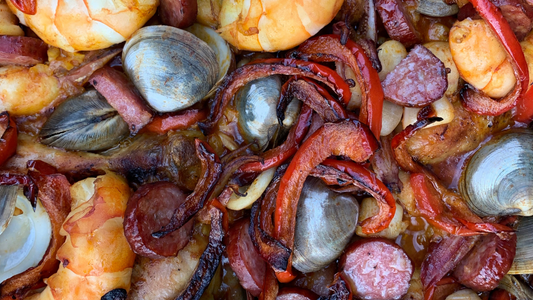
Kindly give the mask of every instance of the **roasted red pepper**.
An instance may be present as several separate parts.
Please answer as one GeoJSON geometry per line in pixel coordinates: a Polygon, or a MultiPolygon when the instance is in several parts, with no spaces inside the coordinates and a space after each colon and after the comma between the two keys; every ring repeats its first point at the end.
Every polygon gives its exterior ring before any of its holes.
{"type": "Polygon", "coordinates": [[[16,8],[25,14],[31,15],[35,15],[36,14],[37,6],[37,0],[9,0],[16,8]]]}
{"type": "Polygon", "coordinates": [[[175,130],[186,129],[207,117],[207,113],[205,110],[195,109],[189,109],[191,110],[186,110],[177,114],[167,114],[160,116],[156,116],[150,123],[145,126],[144,130],[160,134],[164,134],[170,130],[175,130]]]}
{"type": "MultiPolygon", "coordinates": [[[[310,171],[331,155],[340,155],[345,156],[357,162],[367,161],[378,147],[378,142],[366,126],[355,120],[347,120],[337,123],[326,123],[304,142],[293,158],[282,179],[276,201],[274,237],[287,247],[293,250],[297,206],[303,185],[310,171]]],[[[291,262],[287,266],[287,272],[277,274],[278,280],[285,282],[292,280],[291,271],[291,262]]]]}
{"type": "Polygon", "coordinates": [[[210,104],[210,111],[207,120],[198,124],[201,130],[206,134],[210,134],[219,120],[225,108],[238,90],[243,86],[256,79],[276,74],[301,76],[311,78],[323,83],[332,89],[341,99],[351,99],[351,93],[348,84],[334,71],[324,66],[310,62],[291,59],[281,59],[275,58],[273,59],[256,60],[249,64],[238,68],[227,77],[210,104]]]}
{"type": "Polygon", "coordinates": [[[291,129],[285,142],[281,145],[275,148],[265,152],[262,156],[264,158],[263,162],[254,162],[243,165],[240,169],[241,172],[261,172],[270,168],[279,166],[296,152],[301,142],[309,129],[311,118],[313,111],[307,105],[303,105],[301,111],[299,118],[296,124],[291,129]]]}
{"type": "Polygon", "coordinates": [[[303,53],[302,57],[321,62],[325,62],[338,61],[346,64],[353,70],[357,80],[361,86],[363,98],[360,116],[360,121],[368,125],[376,137],[380,136],[382,121],[382,112],[384,95],[378,73],[373,67],[372,63],[366,55],[362,47],[351,40],[347,40],[345,45],[341,45],[341,36],[332,34],[315,37],[308,40],[299,47],[297,52],[293,52],[291,55],[300,56],[299,52],[303,53]]]}
{"type": "Polygon", "coordinates": [[[462,96],[467,108],[479,114],[490,115],[499,115],[511,109],[516,106],[518,98],[523,95],[528,91],[529,75],[526,59],[519,42],[506,19],[503,16],[499,8],[494,5],[490,0],[471,0],[470,2],[482,18],[488,23],[492,30],[498,37],[502,45],[511,59],[512,64],[517,81],[516,85],[513,90],[505,97],[497,101],[479,93],[468,87],[462,92],[462,96]]]}
{"type": "Polygon", "coordinates": [[[384,184],[371,172],[363,166],[350,161],[343,161],[330,159],[326,159],[322,164],[323,165],[332,167],[348,174],[363,188],[374,196],[379,206],[379,211],[376,215],[364,220],[361,224],[363,233],[368,234],[379,232],[387,228],[395,215],[396,207],[396,202],[392,194],[384,184]]]}
{"type": "Polygon", "coordinates": [[[530,88],[527,93],[522,96],[518,101],[517,108],[516,106],[516,111],[515,120],[519,121],[520,122],[529,122],[533,121],[533,88],[530,88]]]}
{"type": "Polygon", "coordinates": [[[17,146],[17,138],[18,134],[15,122],[13,120],[9,115],[7,111],[0,114],[0,135],[1,133],[0,142],[0,166],[10,157],[15,154],[17,146]]]}
{"type": "Polygon", "coordinates": [[[445,203],[442,201],[443,195],[436,189],[431,181],[426,174],[420,173],[413,173],[410,178],[410,182],[414,193],[417,207],[420,213],[430,224],[447,232],[456,235],[467,236],[478,235],[484,232],[490,232],[495,233],[505,231],[513,231],[513,229],[500,224],[485,223],[478,217],[473,214],[469,210],[465,211],[463,207],[455,207],[451,206],[445,207],[445,203]]]}

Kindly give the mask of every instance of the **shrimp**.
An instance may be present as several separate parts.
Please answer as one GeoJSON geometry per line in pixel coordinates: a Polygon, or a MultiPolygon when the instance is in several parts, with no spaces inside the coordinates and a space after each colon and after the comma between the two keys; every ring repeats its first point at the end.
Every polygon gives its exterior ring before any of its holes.
{"type": "Polygon", "coordinates": [[[16,1],[16,6],[13,1],[7,0],[8,4],[12,11],[16,13],[21,23],[29,27],[46,43],[71,52],[78,51],[103,49],[117,43],[123,42],[155,14],[159,0],[150,0],[130,1],[124,0],[102,1],[90,1],[76,0],[72,1],[58,0],[39,0],[37,6],[37,0],[26,0],[16,1]]]}
{"type": "Polygon", "coordinates": [[[218,30],[224,39],[239,49],[244,50],[273,52],[293,48],[315,34],[326,25],[331,22],[341,7],[343,0],[279,0],[275,1],[257,0],[246,1],[242,0],[223,0],[219,17],[220,26],[218,30]]]}
{"type": "Polygon", "coordinates": [[[58,272],[46,280],[47,286],[42,293],[29,296],[30,300],[92,299],[99,299],[111,290],[120,289],[129,290],[131,277],[135,256],[124,235],[123,223],[125,211],[130,194],[130,190],[124,178],[109,172],[107,174],[94,178],[88,178],[76,183],[71,187],[72,209],[61,229],[60,234],[66,237],[66,242],[58,249],[57,256],[61,263],[58,272]]]}

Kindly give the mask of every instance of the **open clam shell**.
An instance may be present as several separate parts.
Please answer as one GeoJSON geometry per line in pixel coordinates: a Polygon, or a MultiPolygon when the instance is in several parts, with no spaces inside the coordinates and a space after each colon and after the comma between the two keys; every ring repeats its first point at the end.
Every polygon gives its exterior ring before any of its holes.
{"type": "Polygon", "coordinates": [[[511,268],[508,273],[513,275],[520,274],[533,274],[533,249],[531,245],[533,244],[533,217],[524,217],[520,219],[518,227],[516,232],[517,236],[517,245],[515,257],[511,268]]]}
{"type": "Polygon", "coordinates": [[[206,26],[199,24],[194,24],[186,29],[186,30],[194,35],[199,38],[210,46],[215,53],[219,68],[218,79],[217,83],[213,86],[209,92],[204,98],[208,98],[212,96],[215,92],[225,77],[229,70],[231,66],[235,63],[233,54],[227,42],[214,30],[206,26]]]}
{"type": "Polygon", "coordinates": [[[44,125],[39,134],[41,138],[41,143],[51,146],[62,148],[69,150],[96,151],[108,149],[130,135],[128,125],[122,118],[114,108],[110,106],[102,95],[95,90],[88,90],[82,94],[70,99],[58,106],[54,112],[44,125]]]}
{"type": "Polygon", "coordinates": [[[529,216],[533,215],[533,132],[526,129],[516,129],[506,131],[496,135],[473,155],[462,174],[459,184],[459,190],[472,211],[481,216],[493,216],[514,215],[529,216]]]}
{"type": "Polygon", "coordinates": [[[147,102],[156,110],[160,112],[170,112],[180,110],[191,106],[203,99],[217,82],[219,75],[219,69],[215,53],[206,43],[189,32],[169,26],[148,26],[138,30],[124,46],[122,57],[124,70],[147,102]]]}

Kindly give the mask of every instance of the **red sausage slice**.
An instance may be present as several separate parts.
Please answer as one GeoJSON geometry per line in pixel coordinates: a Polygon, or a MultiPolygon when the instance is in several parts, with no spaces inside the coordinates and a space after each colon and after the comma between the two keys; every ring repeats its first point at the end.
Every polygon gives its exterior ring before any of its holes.
{"type": "Polygon", "coordinates": [[[108,66],[105,66],[94,73],[88,81],[95,87],[95,89],[103,95],[111,106],[115,108],[128,125],[132,134],[136,133],[152,120],[152,113],[140,95],[136,91],[136,89],[124,74],[108,66]]]}
{"type": "Polygon", "coordinates": [[[421,34],[416,30],[410,17],[403,6],[400,0],[376,0],[376,8],[383,22],[387,32],[391,38],[400,42],[408,47],[422,42],[421,34]]]}
{"type": "Polygon", "coordinates": [[[494,289],[498,286],[499,282],[509,270],[515,257],[517,239],[514,233],[502,235],[490,234],[483,237],[479,243],[468,253],[455,269],[454,276],[458,279],[460,283],[477,291],[489,291],[494,289]]]}
{"type": "Polygon", "coordinates": [[[156,238],[152,237],[152,233],[161,229],[161,227],[169,223],[174,212],[185,200],[187,196],[180,188],[169,182],[157,182],[141,186],[131,197],[128,203],[125,214],[124,227],[125,235],[133,251],[137,254],[151,258],[160,258],[170,256],[174,256],[188,243],[190,238],[194,220],[192,219],[179,229],[161,238],[156,238]]]}
{"type": "Polygon", "coordinates": [[[195,22],[197,14],[197,0],[161,0],[160,3],[159,12],[161,19],[164,24],[179,28],[186,28],[190,26],[195,22]]]}
{"type": "Polygon", "coordinates": [[[248,233],[250,223],[249,219],[242,219],[235,223],[228,232],[227,249],[228,258],[232,269],[233,269],[239,279],[241,285],[255,297],[259,296],[263,288],[263,284],[265,277],[266,265],[255,248],[248,233]]]}
{"type": "Polygon", "coordinates": [[[386,99],[402,106],[417,107],[422,107],[440,99],[444,94],[448,86],[447,77],[447,72],[444,63],[433,54],[426,47],[417,44],[409,53],[407,57],[400,62],[387,76],[382,84],[386,99]]]}
{"type": "Polygon", "coordinates": [[[36,38],[19,36],[0,36],[0,65],[4,65],[9,64],[31,66],[40,63],[42,63],[47,60],[47,55],[48,45],[42,41],[36,38]]]}
{"type": "Polygon", "coordinates": [[[356,242],[349,246],[341,259],[341,269],[345,279],[351,287],[352,292],[355,298],[374,300],[382,300],[399,299],[407,293],[413,272],[413,265],[410,259],[404,251],[397,245],[385,239],[378,238],[374,239],[364,239],[356,242]]]}

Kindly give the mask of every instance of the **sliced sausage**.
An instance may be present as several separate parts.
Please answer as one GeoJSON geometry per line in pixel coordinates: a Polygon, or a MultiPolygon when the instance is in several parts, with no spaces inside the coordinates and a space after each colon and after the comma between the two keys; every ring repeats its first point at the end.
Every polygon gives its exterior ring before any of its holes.
{"type": "Polygon", "coordinates": [[[383,22],[387,32],[391,38],[400,42],[408,47],[422,42],[422,36],[415,28],[412,21],[405,8],[402,4],[400,0],[376,0],[376,8],[383,22]]]}
{"type": "Polygon", "coordinates": [[[9,64],[31,66],[36,64],[45,62],[47,59],[47,55],[48,45],[39,39],[30,37],[18,36],[0,36],[0,65],[4,65],[9,64]]]}
{"type": "Polygon", "coordinates": [[[477,237],[450,236],[431,246],[421,266],[421,280],[425,289],[435,285],[439,281],[449,272],[453,270],[457,265],[474,246],[479,238],[477,237]]]}
{"type": "Polygon", "coordinates": [[[189,241],[194,221],[192,219],[179,229],[160,238],[153,237],[152,233],[161,229],[161,227],[169,223],[174,211],[186,200],[187,196],[180,188],[169,182],[157,182],[141,186],[130,198],[125,214],[124,227],[125,235],[133,251],[137,254],[151,258],[160,258],[177,255],[178,251],[185,247],[189,241]]]}
{"type": "Polygon", "coordinates": [[[133,85],[124,74],[108,66],[106,66],[94,72],[89,81],[95,88],[99,92],[103,95],[111,106],[116,109],[129,126],[131,134],[135,134],[152,120],[152,113],[133,85]]]}
{"type": "Polygon", "coordinates": [[[477,291],[488,291],[492,290],[498,286],[499,282],[509,270],[515,257],[517,239],[514,233],[508,234],[491,234],[484,236],[481,240],[464,258],[455,269],[454,276],[458,279],[460,283],[477,291]]]}
{"type": "Polygon", "coordinates": [[[255,297],[259,296],[263,288],[263,284],[265,277],[266,265],[253,245],[252,241],[248,233],[250,222],[248,218],[240,220],[232,226],[228,233],[227,248],[228,257],[231,267],[234,271],[239,279],[241,285],[255,297]]]}
{"type": "Polygon", "coordinates": [[[198,10],[197,4],[197,0],[160,0],[159,14],[161,19],[164,24],[179,28],[186,28],[190,26],[195,22],[198,10]]]}
{"type": "Polygon", "coordinates": [[[402,106],[417,107],[422,107],[440,99],[444,94],[448,87],[447,74],[446,68],[443,62],[424,46],[416,45],[409,53],[386,77],[382,84],[384,90],[385,98],[390,101],[402,106]]]}
{"type": "Polygon", "coordinates": [[[276,300],[314,300],[318,299],[318,296],[312,292],[308,290],[300,288],[294,287],[286,287],[282,289],[281,289],[276,298],[276,300]]]}
{"type": "Polygon", "coordinates": [[[364,239],[356,242],[349,246],[341,259],[341,269],[345,279],[351,287],[351,290],[356,297],[363,299],[382,300],[399,299],[407,293],[413,272],[413,265],[410,259],[404,251],[397,245],[385,239],[377,238],[372,239],[364,239]]]}

